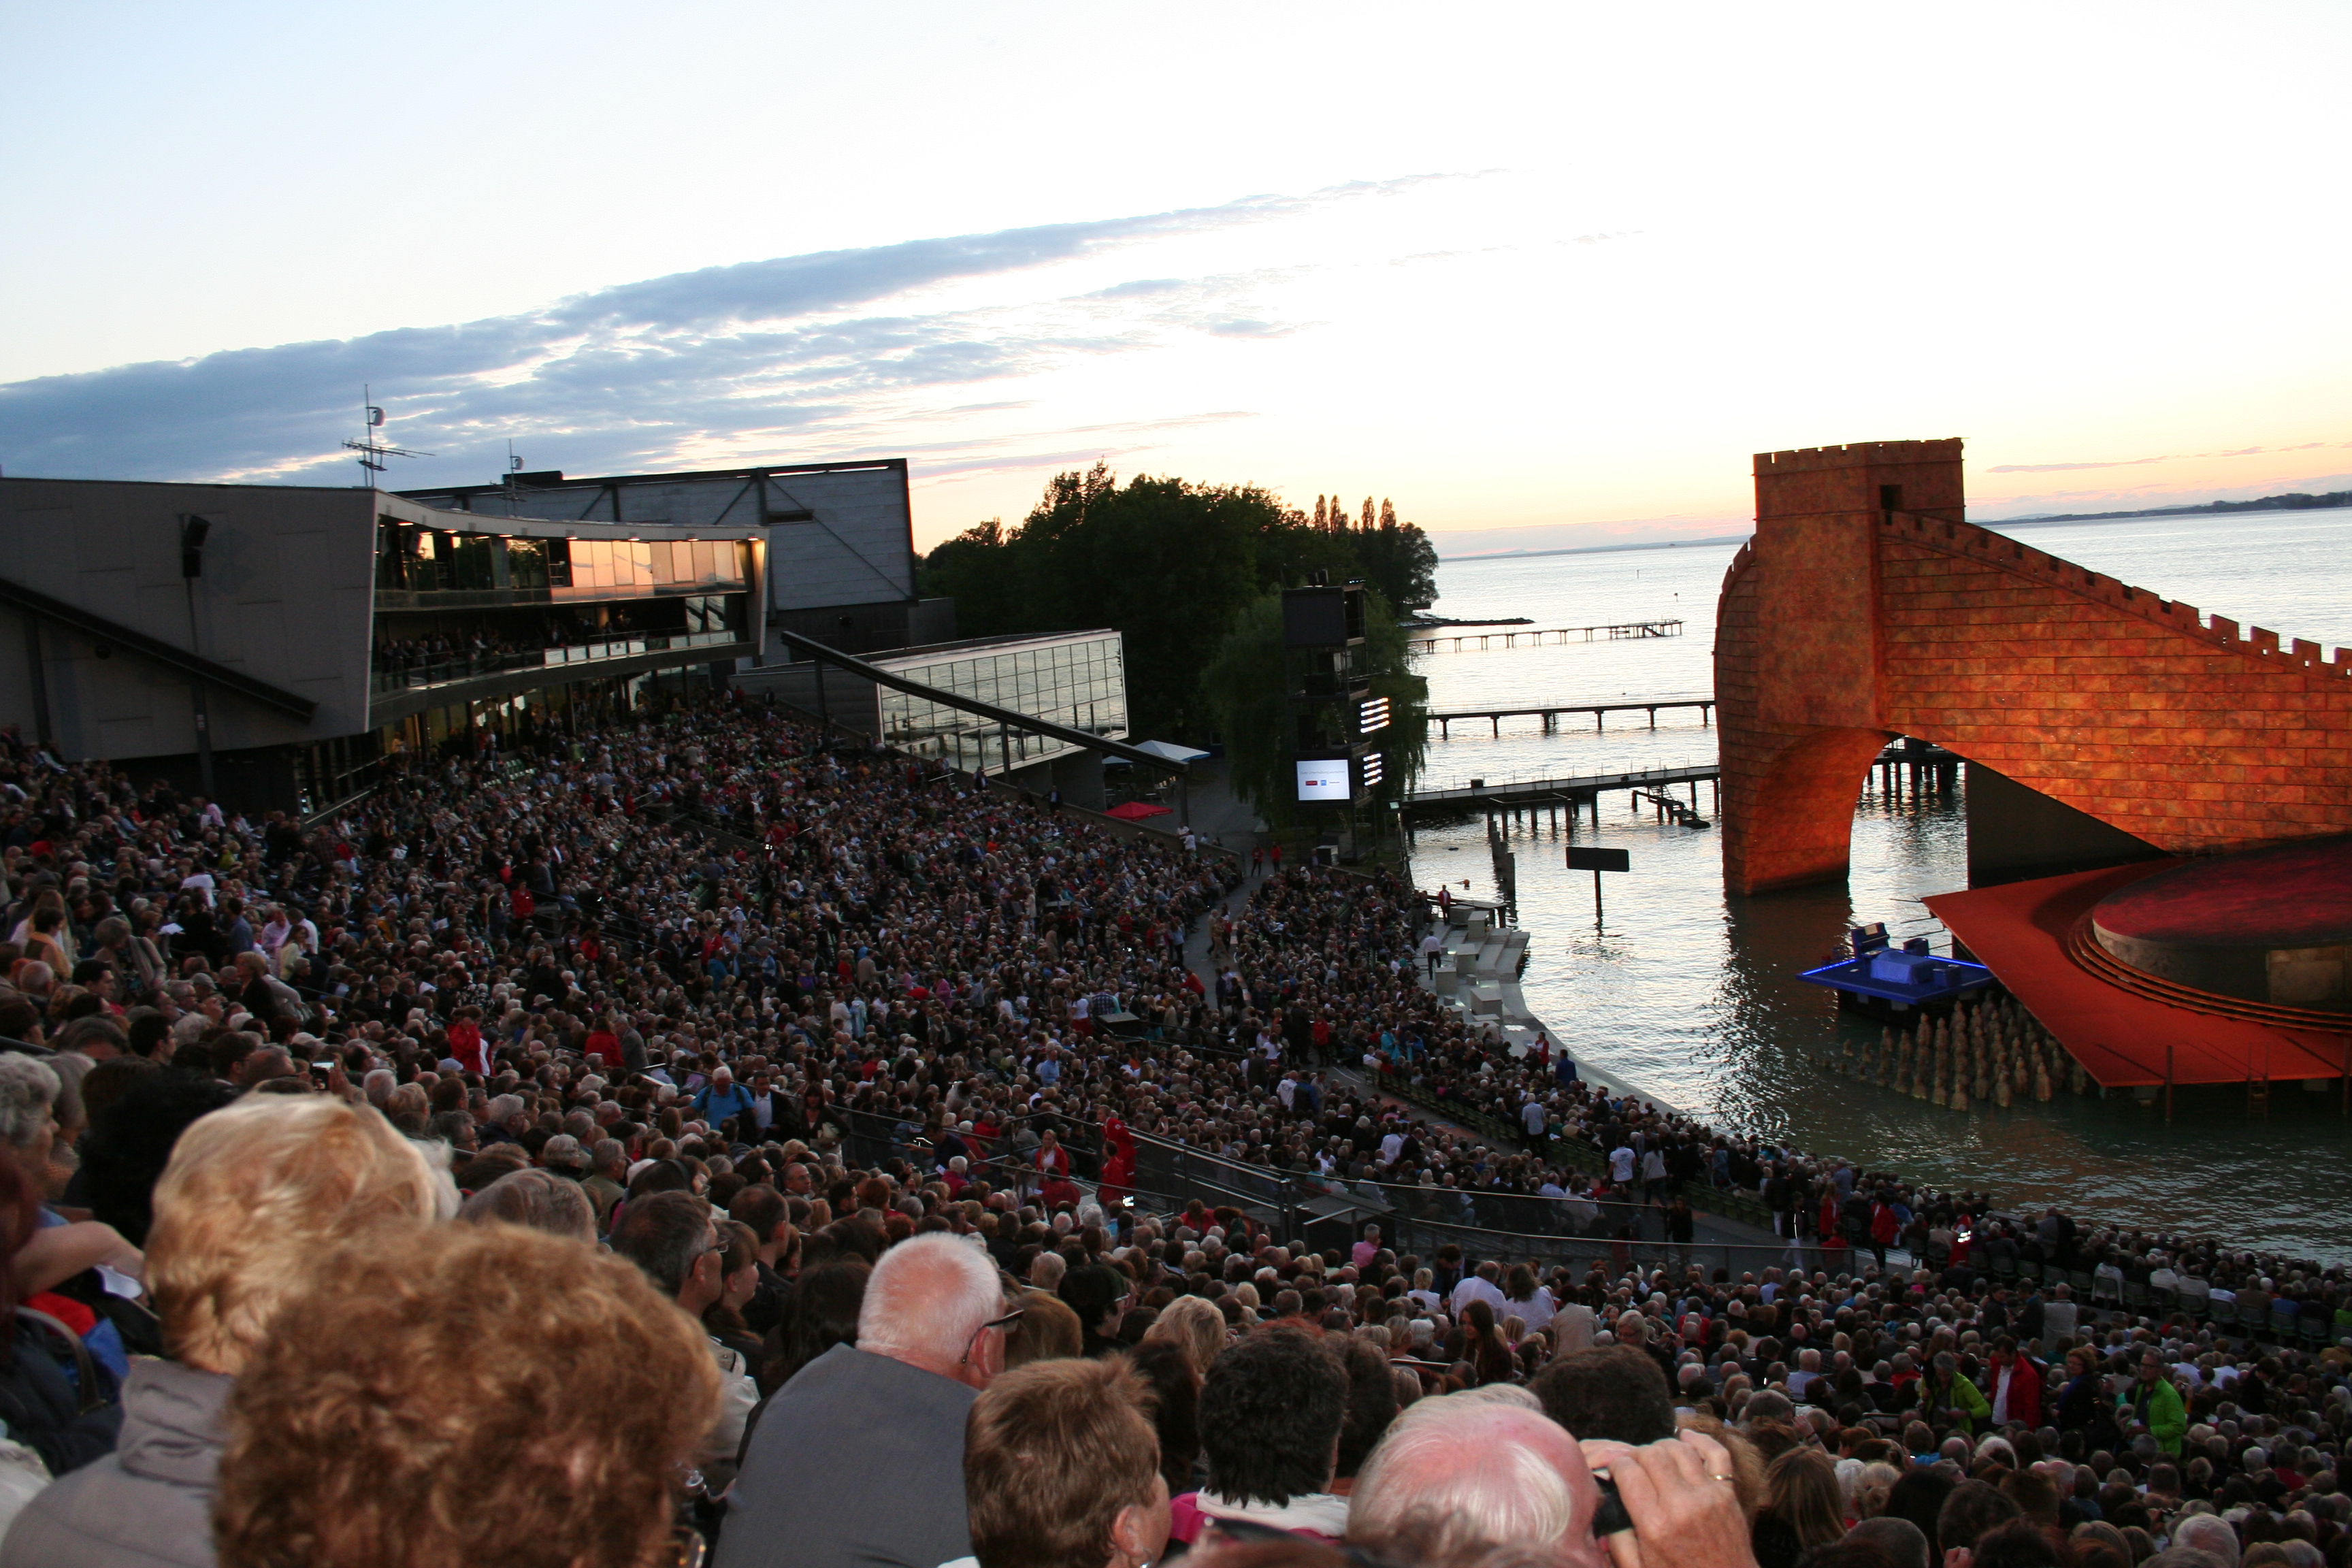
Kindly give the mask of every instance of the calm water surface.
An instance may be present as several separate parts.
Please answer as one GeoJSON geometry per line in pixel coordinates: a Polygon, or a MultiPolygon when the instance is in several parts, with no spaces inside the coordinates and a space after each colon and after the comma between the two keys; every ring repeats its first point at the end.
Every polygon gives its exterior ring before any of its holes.
{"type": "MultiPolygon", "coordinates": [[[[1961,796],[1883,801],[1866,791],[1857,804],[1849,882],[1748,900],[1725,897],[1717,834],[1659,825],[1622,794],[1604,796],[1598,833],[1585,817],[1574,840],[1629,849],[1633,872],[1605,879],[1606,919],[1595,925],[1591,874],[1565,872],[1566,824],[1516,831],[1521,923],[1535,936],[1524,985],[1530,1005],[1585,1058],[1706,1120],[1958,1186],[1990,1187],[2006,1202],[2064,1201],[2085,1214],[2203,1228],[2252,1245],[2290,1247],[2333,1259],[2352,1258],[2352,1137],[2336,1093],[2275,1092],[2268,1119],[2248,1119],[2242,1090],[2183,1091],[2174,1123],[2124,1098],[1955,1114],[1819,1068],[1814,1058],[1845,1034],[1875,1038],[1877,1027],[1841,1019],[1832,994],[1792,979],[1825,956],[1853,921],[1885,920],[1898,936],[1927,934],[1943,952],[1949,939],[1917,900],[1966,886],[1966,834],[1961,796]]],[[[1530,616],[1541,626],[1682,617],[1681,638],[1427,655],[1418,660],[1438,710],[1560,698],[1588,702],[1710,693],[1715,597],[1736,545],[1448,563],[1441,569],[1439,615],[1530,616]]],[[[2352,510],[2017,527],[2017,536],[2039,548],[2202,610],[2332,647],[2352,644],[2352,510]]],[[[1693,713],[1611,716],[1604,728],[1542,735],[1534,718],[1459,725],[1430,747],[1424,785],[1548,777],[1715,758],[1715,732],[1693,713]]],[[[1412,868],[1418,883],[1489,895],[1494,879],[1482,824],[1473,822],[1418,833],[1412,868]]],[[[1700,808],[1714,816],[1713,786],[1700,785],[1700,808]]]]}

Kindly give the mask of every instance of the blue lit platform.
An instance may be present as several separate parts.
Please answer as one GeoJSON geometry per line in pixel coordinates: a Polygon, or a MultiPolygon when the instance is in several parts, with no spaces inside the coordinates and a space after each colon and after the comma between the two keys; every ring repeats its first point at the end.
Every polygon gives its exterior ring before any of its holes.
{"type": "Polygon", "coordinates": [[[1800,979],[1839,992],[1841,1006],[1898,1018],[1918,1012],[1940,1012],[1991,985],[1994,976],[1986,966],[1929,952],[1923,939],[1915,939],[1897,951],[1887,946],[1883,926],[1856,928],[1850,939],[1854,957],[1802,973],[1800,979]]]}

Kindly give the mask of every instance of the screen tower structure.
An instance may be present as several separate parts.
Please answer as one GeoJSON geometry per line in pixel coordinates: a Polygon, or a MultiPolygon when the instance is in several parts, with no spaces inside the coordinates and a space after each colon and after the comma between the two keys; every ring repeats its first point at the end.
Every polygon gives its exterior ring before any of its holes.
{"type": "Polygon", "coordinates": [[[1318,570],[1306,586],[1286,590],[1283,596],[1285,674],[1293,726],[1294,801],[1328,829],[1353,819],[1354,807],[1369,803],[1385,771],[1378,737],[1389,723],[1388,700],[1371,695],[1370,665],[1366,654],[1366,594],[1360,581],[1332,586],[1318,570]]]}

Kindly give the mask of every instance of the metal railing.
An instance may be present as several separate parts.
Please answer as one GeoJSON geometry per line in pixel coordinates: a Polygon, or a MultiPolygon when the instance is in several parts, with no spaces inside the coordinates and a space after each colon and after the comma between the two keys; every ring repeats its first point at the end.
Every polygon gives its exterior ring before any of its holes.
{"type": "Polygon", "coordinates": [[[378,654],[373,667],[373,688],[379,692],[436,687],[494,675],[597,662],[674,650],[717,647],[749,642],[748,634],[733,630],[649,634],[457,658],[393,661],[378,654]]]}

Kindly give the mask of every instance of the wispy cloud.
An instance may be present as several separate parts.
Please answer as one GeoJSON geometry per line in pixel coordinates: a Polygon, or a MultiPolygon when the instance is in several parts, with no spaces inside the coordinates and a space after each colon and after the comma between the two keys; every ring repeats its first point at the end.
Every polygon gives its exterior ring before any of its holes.
{"type": "MultiPolygon", "coordinates": [[[[398,443],[478,467],[503,439],[559,436],[569,465],[610,471],[731,454],[740,458],[856,445],[859,429],[908,400],[1031,374],[1076,357],[1135,352],[1181,333],[1256,338],[1297,330],[1253,299],[1267,274],[1141,279],[1079,296],[1011,305],[924,309],[923,290],[1088,258],[1158,240],[1304,216],[1340,202],[1396,195],[1446,175],[1341,185],[1303,195],[1261,195],[1208,207],[921,240],[711,268],[614,287],[502,318],[133,364],[0,385],[0,459],[10,472],[138,478],[338,479],[349,471],[339,440],[355,430],[356,387],[368,382],[392,412],[398,443]]],[[[1019,459],[965,448],[975,466],[1019,459]]],[[[1018,406],[981,397],[960,407],[1018,406]]]]}
{"type": "Polygon", "coordinates": [[[2336,447],[2352,448],[2352,442],[2311,442],[2275,447],[2253,447],[2213,452],[2167,455],[2122,459],[2064,462],[2059,463],[1996,465],[1984,471],[1990,473],[2047,473],[2145,466],[2178,461],[2261,456],[2336,447]]]}

